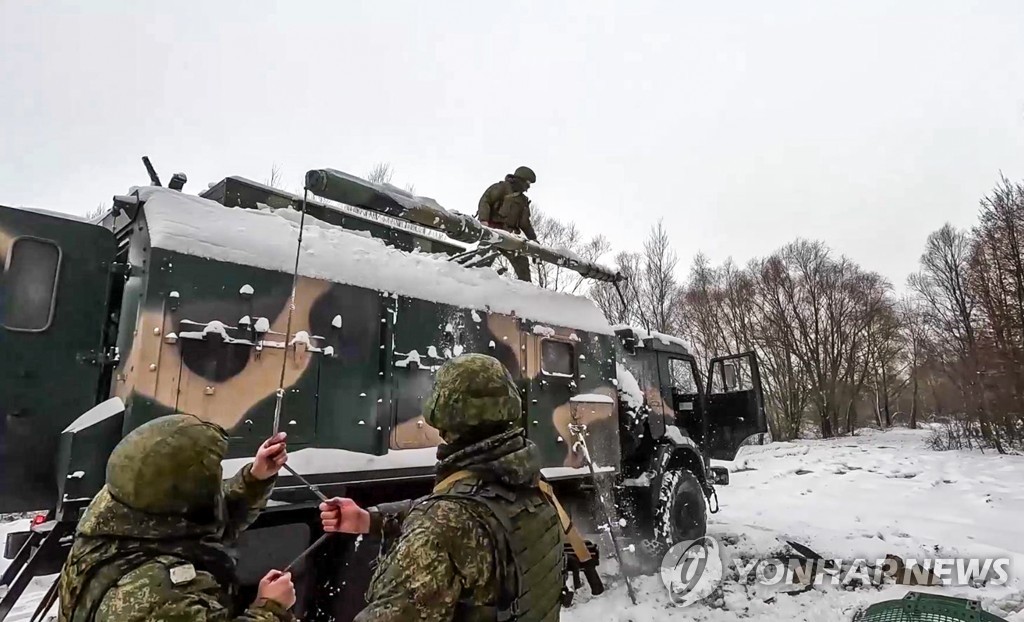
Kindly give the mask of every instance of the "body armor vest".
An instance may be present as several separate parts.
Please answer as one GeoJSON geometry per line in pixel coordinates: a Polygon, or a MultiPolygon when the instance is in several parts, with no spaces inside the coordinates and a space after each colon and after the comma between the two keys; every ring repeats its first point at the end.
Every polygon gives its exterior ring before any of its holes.
{"type": "Polygon", "coordinates": [[[493,606],[462,601],[455,622],[497,621],[502,622],[555,622],[559,619],[563,581],[564,547],[562,529],[558,514],[539,489],[533,488],[512,489],[501,484],[470,477],[457,481],[444,491],[438,491],[429,499],[449,499],[462,504],[483,522],[495,544],[497,601],[493,606]]]}

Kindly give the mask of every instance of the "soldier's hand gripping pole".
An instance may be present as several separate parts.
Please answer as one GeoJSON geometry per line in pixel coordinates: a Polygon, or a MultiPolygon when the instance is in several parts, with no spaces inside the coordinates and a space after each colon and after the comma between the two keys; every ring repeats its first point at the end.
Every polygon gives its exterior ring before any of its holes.
{"type": "MultiPolygon", "coordinates": [[[[599,503],[605,518],[613,545],[615,549],[620,571],[627,587],[627,592],[633,605],[637,604],[636,595],[629,576],[625,568],[623,550],[619,543],[614,527],[610,510],[597,479],[597,475],[585,439],[586,425],[577,423],[569,423],[570,432],[576,439],[573,449],[579,449],[588,468],[598,497],[599,503]]],[[[575,411],[572,416],[575,420],[575,411]]]]}

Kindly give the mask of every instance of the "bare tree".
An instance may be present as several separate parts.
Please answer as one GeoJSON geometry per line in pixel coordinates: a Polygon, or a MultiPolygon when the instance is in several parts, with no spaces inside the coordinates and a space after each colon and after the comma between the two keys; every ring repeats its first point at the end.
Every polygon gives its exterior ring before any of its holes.
{"type": "MultiPolygon", "coordinates": [[[[663,225],[660,220],[651,230],[641,254],[621,252],[615,258],[616,267],[625,278],[618,288],[611,284],[601,284],[591,288],[590,294],[612,322],[640,325],[644,330],[672,333],[678,328],[678,299],[681,289],[675,273],[678,260],[663,225]],[[621,304],[624,297],[626,304],[621,304]]],[[[604,243],[598,243],[595,248],[603,248],[604,243]]]]}
{"type": "Polygon", "coordinates": [[[84,217],[87,221],[93,222],[97,221],[104,217],[109,209],[105,203],[101,202],[94,208],[85,214],[84,217]]]}
{"type": "Polygon", "coordinates": [[[280,188],[283,181],[283,168],[275,162],[272,165],[270,173],[264,182],[268,186],[275,188],[280,188]]]}
{"type": "Polygon", "coordinates": [[[623,281],[618,284],[603,282],[595,284],[591,287],[588,293],[611,323],[618,325],[628,325],[637,323],[639,305],[638,294],[635,284],[639,276],[640,257],[637,253],[621,252],[615,256],[614,267],[623,277],[623,281]]]}
{"type": "Polygon", "coordinates": [[[912,429],[917,427],[920,410],[921,400],[920,392],[921,378],[924,373],[924,366],[925,328],[920,308],[914,299],[906,297],[900,302],[899,310],[901,331],[907,360],[907,373],[911,390],[911,403],[909,421],[908,425],[912,429]]]}
{"type": "MultiPolygon", "coordinates": [[[[591,262],[597,262],[611,249],[608,241],[602,234],[587,239],[572,221],[567,223],[549,216],[541,210],[536,208],[530,211],[532,222],[540,243],[567,255],[591,262]]],[[[586,279],[578,273],[563,266],[546,263],[541,263],[536,266],[537,277],[535,283],[544,288],[567,293],[581,293],[588,283],[586,279]]]]}
{"type": "Polygon", "coordinates": [[[373,167],[366,175],[367,181],[378,184],[390,184],[394,176],[394,170],[390,162],[378,162],[373,167]]]}
{"type": "Polygon", "coordinates": [[[671,247],[667,232],[660,219],[652,229],[644,245],[642,256],[642,265],[636,285],[639,304],[638,312],[640,322],[644,329],[668,333],[673,332],[676,326],[675,317],[676,303],[679,287],[675,274],[678,259],[676,253],[671,247]]]}
{"type": "Polygon", "coordinates": [[[946,379],[959,390],[959,412],[964,418],[958,422],[968,437],[975,436],[977,441],[1003,449],[992,428],[984,390],[979,381],[982,369],[978,337],[979,317],[977,296],[969,287],[969,274],[971,259],[971,240],[967,232],[958,230],[947,224],[929,236],[924,253],[921,258],[921,271],[910,277],[909,284],[920,300],[922,316],[933,358],[946,379]]]}

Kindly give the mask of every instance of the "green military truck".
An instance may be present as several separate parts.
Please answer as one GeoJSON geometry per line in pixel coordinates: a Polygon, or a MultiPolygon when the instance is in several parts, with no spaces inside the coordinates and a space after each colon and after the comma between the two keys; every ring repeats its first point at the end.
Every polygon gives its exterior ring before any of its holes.
{"type": "MultiPolygon", "coordinates": [[[[97,223],[28,208],[0,208],[0,513],[42,511],[30,531],[9,535],[4,552],[12,561],[0,582],[8,588],[0,603],[1,622],[34,577],[58,571],[81,513],[103,482],[106,457],[120,438],[136,426],[164,414],[183,411],[217,423],[232,433],[226,475],[240,467],[274,428],[279,389],[283,389],[278,425],[288,433],[291,467],[325,494],[350,496],[363,505],[417,496],[430,489],[439,437],[419,414],[438,366],[462,352],[488,353],[502,361],[522,388],[524,426],[545,457],[545,473],[578,523],[600,533],[592,499],[598,481],[613,489],[618,512],[626,519],[621,538],[639,541],[651,554],[680,539],[702,535],[715,484],[728,482],[727,470],[710,466],[710,459],[732,459],[740,445],[767,432],[756,358],[751,352],[713,361],[706,377],[678,338],[610,324],[591,300],[513,280],[476,265],[499,253],[516,252],[571,268],[592,279],[618,282],[618,273],[492,229],[423,198],[327,169],[308,172],[303,197],[236,177],[225,178],[197,196],[185,193],[178,175],[168,188],[154,183],[114,197],[112,210],[97,223]],[[572,426],[583,425],[596,476],[589,472],[572,426]]],[[[282,473],[270,505],[237,547],[240,578],[251,588],[270,567],[283,567],[320,536],[315,492],[298,478],[282,473]]],[[[361,607],[375,544],[340,536],[328,539],[299,569],[299,612],[307,619],[350,619],[361,607]]]]}

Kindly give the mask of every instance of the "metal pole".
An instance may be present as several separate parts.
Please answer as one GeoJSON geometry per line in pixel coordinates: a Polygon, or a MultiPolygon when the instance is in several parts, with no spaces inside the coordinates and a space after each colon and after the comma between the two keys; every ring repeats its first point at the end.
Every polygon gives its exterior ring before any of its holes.
{"type": "MultiPolygon", "coordinates": [[[[570,424],[570,431],[577,439],[575,446],[580,448],[591,475],[591,479],[595,487],[600,505],[606,521],[611,539],[617,555],[620,570],[626,585],[629,597],[633,605],[637,604],[636,594],[624,565],[623,550],[619,543],[612,520],[611,513],[597,480],[597,475],[593,465],[585,439],[583,435],[586,429],[585,424],[570,424]]],[[[576,419],[575,412],[572,417],[576,419]]]]}
{"type": "Polygon", "coordinates": [[[291,337],[291,330],[295,306],[299,265],[304,228],[304,221],[306,213],[306,204],[309,190],[304,191],[294,266],[292,286],[285,335],[285,346],[280,375],[279,387],[277,391],[273,425],[273,435],[277,434],[279,430],[283,399],[285,393],[284,388],[286,373],[288,350],[288,341],[291,337]]]}

